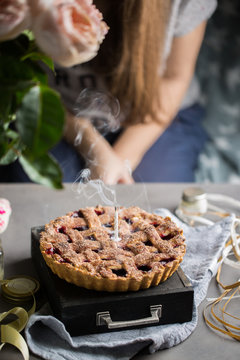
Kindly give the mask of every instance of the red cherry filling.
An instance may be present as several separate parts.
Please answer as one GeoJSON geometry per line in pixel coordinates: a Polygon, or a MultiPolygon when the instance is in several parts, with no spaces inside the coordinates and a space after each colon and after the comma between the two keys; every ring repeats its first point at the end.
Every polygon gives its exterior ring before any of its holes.
{"type": "Polygon", "coordinates": [[[84,216],[82,212],[80,211],[76,211],[70,216],[74,218],[80,217],[78,218],[84,218],[84,216]]]}
{"type": "Polygon", "coordinates": [[[95,209],[94,212],[95,210],[95,212],[98,216],[103,214],[103,211],[95,209]]]}
{"type": "Polygon", "coordinates": [[[74,230],[81,231],[83,231],[89,229],[88,225],[83,225],[85,226],[79,226],[74,228],[74,230]]]}
{"type": "Polygon", "coordinates": [[[137,267],[138,269],[139,270],[145,272],[149,272],[151,269],[151,267],[147,265],[142,265],[137,267]]]}
{"type": "Polygon", "coordinates": [[[85,237],[85,239],[89,240],[96,241],[96,239],[94,235],[90,235],[90,236],[85,237]]]}
{"type": "Polygon", "coordinates": [[[140,229],[141,228],[137,227],[133,229],[132,228],[131,233],[134,233],[140,231],[140,229]]]}
{"type": "Polygon", "coordinates": [[[59,250],[52,247],[53,248],[50,248],[45,251],[46,253],[46,254],[50,255],[57,254],[61,255],[59,250]]]}
{"type": "Polygon", "coordinates": [[[153,246],[152,242],[149,240],[146,242],[145,241],[145,245],[148,246],[153,246]]]}
{"type": "Polygon", "coordinates": [[[52,255],[54,254],[54,249],[52,248],[47,249],[45,252],[47,253],[45,254],[52,255]]]}
{"type": "Polygon", "coordinates": [[[66,232],[66,226],[63,226],[59,228],[56,230],[60,233],[67,235],[68,239],[67,240],[68,243],[72,243],[72,239],[70,237],[66,232]]]}
{"type": "Polygon", "coordinates": [[[165,265],[170,262],[176,260],[173,258],[168,258],[170,259],[165,259],[160,261],[160,264],[165,265]]]}
{"type": "Polygon", "coordinates": [[[130,218],[124,217],[123,220],[125,220],[129,225],[133,224],[133,222],[130,218]]]}
{"type": "Polygon", "coordinates": [[[112,272],[118,276],[121,277],[126,277],[127,272],[126,271],[125,269],[116,269],[118,270],[112,269],[112,272]]]}
{"type": "Polygon", "coordinates": [[[110,228],[113,226],[109,223],[107,223],[102,225],[105,227],[110,228]]]}
{"type": "Polygon", "coordinates": [[[59,260],[59,263],[70,263],[72,262],[68,259],[63,259],[63,258],[59,260]]]}
{"type": "Polygon", "coordinates": [[[150,224],[154,226],[155,227],[159,226],[160,225],[156,222],[151,222],[150,224]]]}
{"type": "Polygon", "coordinates": [[[63,226],[59,228],[56,230],[60,233],[66,234],[66,226],[63,226]]]}
{"type": "Polygon", "coordinates": [[[166,235],[162,234],[160,234],[160,237],[164,240],[169,240],[173,238],[174,236],[174,235],[170,233],[171,234],[166,235]]]}
{"type": "Polygon", "coordinates": [[[122,249],[126,251],[131,251],[131,249],[126,246],[122,246],[122,249]]]}
{"type": "MultiPolygon", "coordinates": [[[[45,251],[47,253],[45,254],[52,255],[57,254],[61,256],[61,252],[59,250],[52,247],[53,248],[50,248],[45,251]]],[[[71,263],[71,261],[67,258],[62,258],[57,260],[59,261],[57,262],[62,263],[71,263]]]]}

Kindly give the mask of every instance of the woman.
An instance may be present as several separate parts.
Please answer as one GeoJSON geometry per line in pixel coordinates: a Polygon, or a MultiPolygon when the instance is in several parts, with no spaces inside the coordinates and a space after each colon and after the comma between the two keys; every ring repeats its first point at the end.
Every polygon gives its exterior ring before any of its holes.
{"type": "Polygon", "coordinates": [[[207,137],[201,125],[203,110],[198,103],[198,94],[195,85],[188,91],[194,72],[196,61],[203,38],[207,20],[216,9],[216,0],[203,0],[199,1],[189,0],[95,0],[96,7],[103,13],[104,19],[110,28],[96,58],[87,64],[66,68],[56,66],[56,77],[50,79],[51,84],[60,92],[67,109],[65,139],[51,151],[61,164],[64,175],[63,181],[72,181],[76,180],[80,170],[87,167],[91,170],[91,179],[99,178],[109,184],[123,183],[130,184],[136,181],[193,182],[198,157],[207,137]],[[115,134],[104,136],[95,128],[90,118],[81,115],[76,108],[82,104],[76,102],[81,91],[87,88],[111,93],[120,102],[121,114],[121,127],[115,134]],[[80,137],[81,141],[76,142],[80,137]]]}

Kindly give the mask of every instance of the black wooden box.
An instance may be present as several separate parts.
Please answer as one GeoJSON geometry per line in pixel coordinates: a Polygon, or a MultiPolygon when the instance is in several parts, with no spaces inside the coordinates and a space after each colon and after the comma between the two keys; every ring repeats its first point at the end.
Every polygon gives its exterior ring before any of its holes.
{"type": "Polygon", "coordinates": [[[44,227],[35,227],[31,229],[32,253],[32,257],[43,289],[47,297],[54,315],[65,324],[66,328],[72,336],[85,334],[106,332],[155,325],[186,322],[192,320],[193,296],[193,290],[189,282],[180,267],[168,280],[155,287],[135,292],[117,293],[99,292],[78,287],[59,278],[49,269],[45,262],[39,249],[39,235],[44,227]]]}

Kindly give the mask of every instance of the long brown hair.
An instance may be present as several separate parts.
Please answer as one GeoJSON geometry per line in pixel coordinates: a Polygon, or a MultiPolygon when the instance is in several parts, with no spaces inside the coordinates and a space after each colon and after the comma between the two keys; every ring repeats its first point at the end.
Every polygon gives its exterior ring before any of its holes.
{"type": "Polygon", "coordinates": [[[153,114],[153,110],[152,106],[153,100],[158,94],[159,83],[160,79],[159,72],[164,45],[166,24],[168,19],[170,4],[170,0],[107,0],[108,10],[104,17],[110,29],[102,45],[94,63],[97,69],[107,76],[110,91],[120,102],[122,109],[126,107],[130,109],[130,113],[128,115],[127,124],[132,123],[143,122],[146,114],[153,114]]]}

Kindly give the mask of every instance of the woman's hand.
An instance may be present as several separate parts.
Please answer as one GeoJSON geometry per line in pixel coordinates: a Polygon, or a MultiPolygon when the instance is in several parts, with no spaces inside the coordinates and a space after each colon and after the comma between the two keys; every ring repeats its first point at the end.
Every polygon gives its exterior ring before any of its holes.
{"type": "Polygon", "coordinates": [[[131,170],[126,161],[124,161],[118,156],[116,154],[109,144],[104,139],[100,139],[101,145],[99,142],[94,145],[91,150],[90,159],[87,160],[87,165],[91,172],[91,179],[101,179],[104,183],[112,185],[117,183],[128,184],[132,184],[134,181],[131,175],[131,170]]]}
{"type": "Polygon", "coordinates": [[[84,118],[78,118],[67,112],[65,131],[65,137],[67,141],[75,145],[77,150],[81,156],[83,156],[86,162],[87,166],[91,171],[91,179],[100,179],[107,184],[115,184],[119,183],[130,184],[134,182],[132,177],[130,168],[127,161],[121,159],[102,135],[94,128],[89,120],[84,118]]]}

